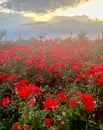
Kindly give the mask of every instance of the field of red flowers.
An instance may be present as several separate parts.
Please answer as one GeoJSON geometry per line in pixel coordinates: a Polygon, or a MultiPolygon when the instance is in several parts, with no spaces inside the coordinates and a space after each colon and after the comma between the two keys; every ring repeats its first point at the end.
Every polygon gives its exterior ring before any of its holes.
{"type": "Polygon", "coordinates": [[[83,41],[67,42],[59,44],[52,40],[48,40],[29,44],[0,44],[0,130],[103,130],[103,41],[83,41]]]}

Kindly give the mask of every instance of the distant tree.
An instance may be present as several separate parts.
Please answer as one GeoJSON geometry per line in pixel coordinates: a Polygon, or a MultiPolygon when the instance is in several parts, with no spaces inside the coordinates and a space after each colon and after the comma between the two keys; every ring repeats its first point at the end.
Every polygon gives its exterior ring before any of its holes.
{"type": "Polygon", "coordinates": [[[81,40],[88,39],[87,33],[83,31],[81,31],[78,35],[78,39],[81,40]]]}
{"type": "Polygon", "coordinates": [[[20,31],[17,35],[17,39],[20,40],[18,39],[23,39],[22,31],[21,33],[20,31]]]}
{"type": "Polygon", "coordinates": [[[30,37],[28,41],[29,43],[38,42],[39,41],[37,37],[32,37],[34,36],[30,37]]]}
{"type": "Polygon", "coordinates": [[[14,42],[19,43],[26,43],[27,41],[27,40],[23,38],[23,36],[22,32],[17,32],[19,33],[15,33],[15,37],[16,41],[14,42]]]}
{"type": "Polygon", "coordinates": [[[38,35],[38,39],[41,41],[45,39],[46,37],[46,33],[41,33],[38,35]]]}
{"type": "Polygon", "coordinates": [[[18,33],[16,31],[14,35],[15,35],[15,40],[17,40],[18,33]]]}
{"type": "Polygon", "coordinates": [[[0,29],[0,41],[2,41],[3,37],[6,37],[6,41],[7,39],[7,31],[5,30],[0,29]]]}
{"type": "Polygon", "coordinates": [[[61,37],[57,37],[53,40],[58,43],[63,43],[63,39],[61,37]]]}
{"type": "Polygon", "coordinates": [[[23,38],[19,39],[18,40],[17,38],[16,43],[27,43],[27,40],[23,38]]]}

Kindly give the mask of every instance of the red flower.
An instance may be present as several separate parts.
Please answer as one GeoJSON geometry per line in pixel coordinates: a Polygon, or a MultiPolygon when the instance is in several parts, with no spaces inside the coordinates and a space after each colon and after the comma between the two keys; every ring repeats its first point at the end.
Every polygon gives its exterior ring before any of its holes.
{"type": "Polygon", "coordinates": [[[0,80],[4,81],[8,81],[9,77],[7,73],[6,75],[5,73],[1,75],[0,76],[0,80]]]}
{"type": "Polygon", "coordinates": [[[76,105],[77,101],[77,99],[75,98],[73,98],[69,100],[69,105],[72,106],[76,105]]]}
{"type": "Polygon", "coordinates": [[[21,60],[21,57],[17,55],[13,57],[15,60],[21,60]]]}
{"type": "Polygon", "coordinates": [[[76,96],[80,96],[81,94],[81,92],[77,90],[75,90],[74,93],[76,96]]]}
{"type": "Polygon", "coordinates": [[[41,82],[45,81],[44,80],[44,78],[40,75],[39,74],[36,80],[36,81],[41,82]]]}
{"type": "Polygon", "coordinates": [[[76,81],[80,81],[81,79],[80,75],[79,77],[78,75],[76,78],[76,81]]]}
{"type": "Polygon", "coordinates": [[[34,97],[28,102],[28,106],[31,107],[36,103],[36,98],[34,97]]]}
{"type": "Polygon", "coordinates": [[[62,93],[58,93],[56,96],[56,98],[63,100],[65,100],[67,98],[67,94],[66,96],[64,92],[60,92],[62,93]]]}
{"type": "Polygon", "coordinates": [[[33,60],[32,59],[28,59],[27,63],[25,63],[29,66],[31,66],[33,64],[33,60]]]}
{"type": "Polygon", "coordinates": [[[73,81],[73,77],[69,77],[68,81],[69,79],[69,81],[73,81]]]}
{"type": "Polygon", "coordinates": [[[60,74],[56,72],[54,74],[55,79],[56,78],[60,77],[60,74]]]}
{"type": "Polygon", "coordinates": [[[42,65],[41,63],[37,65],[38,70],[39,69],[42,69],[44,67],[43,64],[42,65]]]}
{"type": "Polygon", "coordinates": [[[15,83],[14,89],[17,90],[21,89],[22,88],[28,84],[30,82],[27,80],[20,80],[20,81],[15,83]]]}
{"type": "Polygon", "coordinates": [[[32,93],[40,93],[40,88],[38,86],[31,84],[30,85],[30,89],[32,93]]]}
{"type": "Polygon", "coordinates": [[[24,88],[19,89],[18,94],[18,96],[22,98],[26,98],[30,96],[30,91],[28,87],[24,87],[24,88]]]}
{"type": "Polygon", "coordinates": [[[72,65],[72,69],[75,71],[78,71],[79,67],[76,65],[72,65]]]}
{"type": "Polygon", "coordinates": [[[91,95],[84,93],[82,93],[81,98],[84,103],[85,109],[89,111],[93,110],[94,106],[94,99],[91,95]]]}
{"type": "Polygon", "coordinates": [[[53,120],[49,118],[45,118],[44,123],[47,127],[48,126],[52,124],[51,123],[53,122],[53,120]]]}
{"type": "Polygon", "coordinates": [[[29,130],[29,125],[28,124],[24,124],[23,126],[23,130],[29,130]]]}
{"type": "Polygon", "coordinates": [[[96,76],[96,81],[98,85],[102,85],[103,83],[103,77],[102,76],[98,76],[97,78],[96,76]]]}
{"type": "Polygon", "coordinates": [[[13,74],[9,76],[9,80],[10,79],[16,80],[17,78],[18,77],[14,74],[13,74]]]}
{"type": "Polygon", "coordinates": [[[8,104],[9,100],[9,97],[8,96],[2,99],[2,104],[1,102],[2,106],[6,106],[4,105],[8,104]]]}
{"type": "Polygon", "coordinates": [[[19,126],[18,122],[17,124],[16,122],[14,125],[13,123],[12,130],[18,130],[19,126]]]}
{"type": "Polygon", "coordinates": [[[52,109],[56,107],[57,103],[55,99],[51,98],[49,99],[47,99],[44,104],[44,107],[47,109],[52,109]]]}
{"type": "Polygon", "coordinates": [[[58,63],[54,63],[50,68],[50,72],[54,72],[57,67],[58,67],[58,63]]]}

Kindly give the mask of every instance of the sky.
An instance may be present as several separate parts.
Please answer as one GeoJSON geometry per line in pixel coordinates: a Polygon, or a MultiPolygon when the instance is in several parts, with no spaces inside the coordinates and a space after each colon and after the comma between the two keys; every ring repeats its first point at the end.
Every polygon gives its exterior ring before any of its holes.
{"type": "Polygon", "coordinates": [[[15,39],[17,34],[21,33],[23,37],[27,38],[31,36],[37,36],[42,33],[46,33],[46,37],[48,38],[63,37],[67,37],[71,36],[71,33],[75,36],[82,31],[85,31],[88,35],[88,36],[92,38],[96,38],[101,37],[101,35],[103,28],[103,0],[0,0],[0,29],[2,29],[7,30],[8,38],[15,39]]]}

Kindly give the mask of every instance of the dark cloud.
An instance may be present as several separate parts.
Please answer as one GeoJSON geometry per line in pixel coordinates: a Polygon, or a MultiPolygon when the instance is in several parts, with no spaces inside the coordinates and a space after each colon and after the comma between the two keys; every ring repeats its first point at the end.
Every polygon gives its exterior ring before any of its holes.
{"type": "Polygon", "coordinates": [[[30,22],[32,23],[24,22],[26,23],[22,23],[21,25],[26,26],[39,25],[45,25],[46,24],[47,26],[48,22],[30,22]]]}
{"type": "MultiPolygon", "coordinates": [[[[78,2],[75,0],[9,0],[1,4],[2,7],[15,10],[16,11],[29,11],[38,12],[36,13],[43,12],[41,13],[46,12],[49,10],[53,10],[59,7],[70,6],[72,6],[84,0],[78,0],[78,2]]],[[[89,0],[85,0],[83,1],[87,1],[89,0]]]]}

